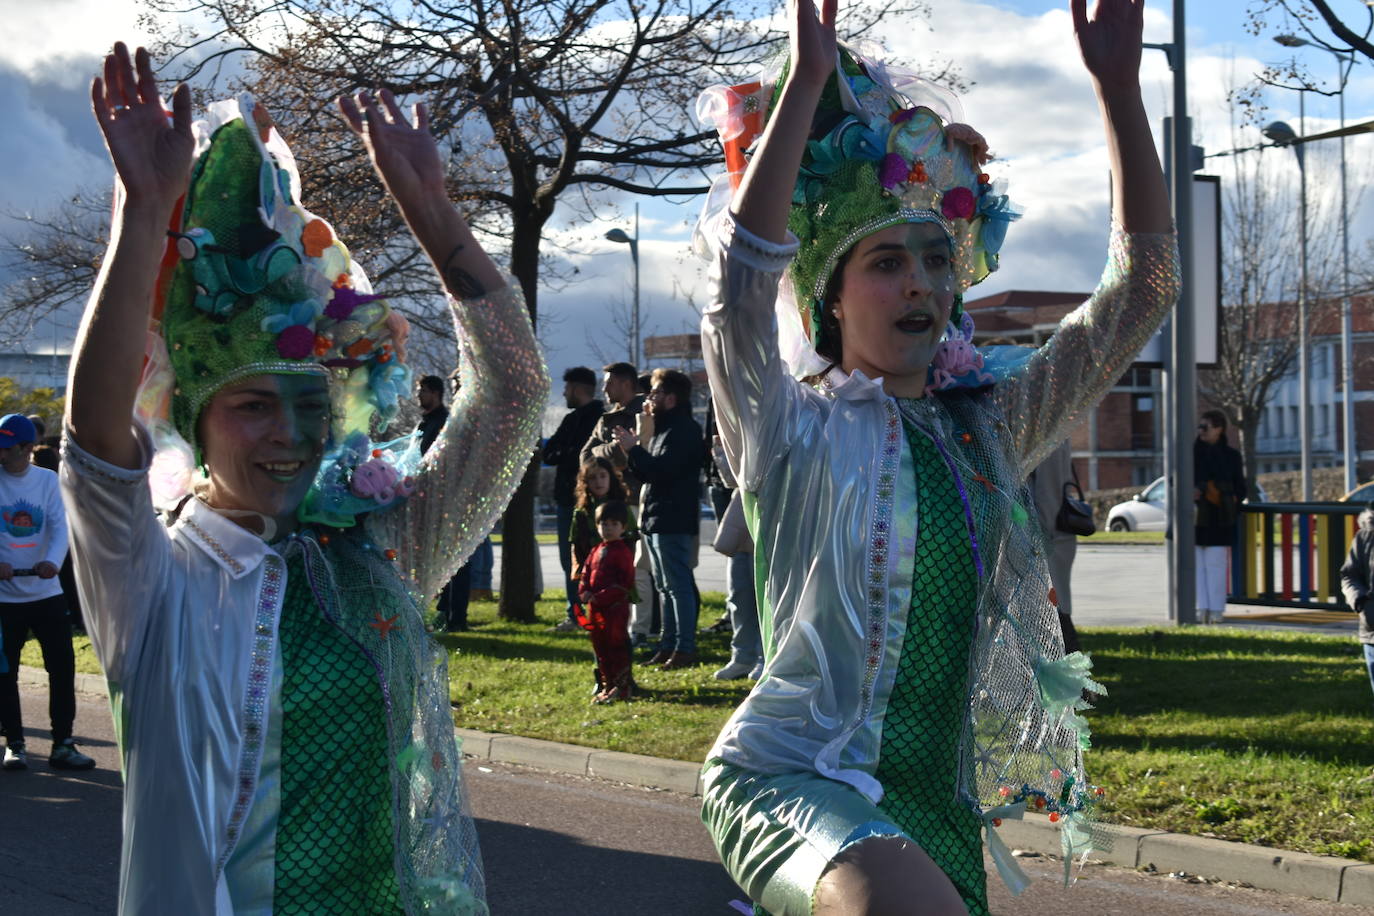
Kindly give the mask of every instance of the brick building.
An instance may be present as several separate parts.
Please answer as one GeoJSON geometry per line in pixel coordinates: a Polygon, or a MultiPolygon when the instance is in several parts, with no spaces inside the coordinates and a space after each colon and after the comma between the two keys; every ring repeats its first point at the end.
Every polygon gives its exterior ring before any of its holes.
{"type": "MultiPolygon", "coordinates": [[[[1160,375],[1159,370],[1130,368],[1089,417],[1074,427],[1071,438],[1076,468],[1084,488],[1091,490],[1145,485],[1162,473],[1160,402],[1160,375]]],[[[964,303],[975,322],[975,343],[981,345],[993,341],[1039,346],[1056,330],[1062,318],[1088,298],[1089,293],[1010,290],[964,303]]]]}

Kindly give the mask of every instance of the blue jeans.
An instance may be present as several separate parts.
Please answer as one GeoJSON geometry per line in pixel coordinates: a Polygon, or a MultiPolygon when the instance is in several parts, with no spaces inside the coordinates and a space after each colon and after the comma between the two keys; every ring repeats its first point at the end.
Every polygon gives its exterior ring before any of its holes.
{"type": "Polygon", "coordinates": [[[491,591],[494,560],[493,547],[490,536],[487,536],[475,550],[469,561],[472,589],[476,590],[491,591]]]}
{"type": "Polygon", "coordinates": [[[567,600],[566,615],[569,620],[575,620],[574,602],[577,592],[576,584],[570,578],[572,559],[570,533],[575,507],[571,505],[556,504],[558,554],[560,563],[564,574],[567,600]]]}
{"type": "Polygon", "coordinates": [[[1374,645],[1368,644],[1362,644],[1364,658],[1371,682],[1371,686],[1374,687],[1374,645]]]}
{"type": "Polygon", "coordinates": [[[694,653],[699,606],[691,565],[691,551],[696,547],[696,536],[688,534],[646,534],[645,541],[649,553],[655,585],[661,597],[662,609],[662,633],[658,649],[681,653],[694,653]]]}

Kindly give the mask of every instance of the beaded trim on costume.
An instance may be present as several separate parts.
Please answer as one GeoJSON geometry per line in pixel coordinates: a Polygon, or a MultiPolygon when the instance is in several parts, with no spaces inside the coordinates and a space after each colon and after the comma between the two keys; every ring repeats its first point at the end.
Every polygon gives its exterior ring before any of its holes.
{"type": "Polygon", "coordinates": [[[70,440],[64,436],[62,443],[61,452],[63,461],[75,463],[84,475],[126,486],[143,483],[147,478],[147,470],[122,469],[128,476],[117,475],[108,470],[78,448],[70,448],[70,440]]]}
{"type": "Polygon", "coordinates": [[[867,634],[867,649],[857,722],[863,722],[868,716],[872,706],[873,690],[885,640],[886,615],[888,598],[887,577],[895,487],[900,461],[900,423],[896,409],[890,400],[885,404],[886,418],[883,447],[877,469],[878,479],[875,493],[873,526],[870,533],[866,593],[868,607],[867,634]]]}
{"type": "Polygon", "coordinates": [[[283,584],[283,565],[279,557],[270,554],[264,560],[264,569],[254,625],[254,640],[244,712],[244,740],[237,781],[237,792],[226,830],[228,841],[217,863],[217,873],[223,869],[237,840],[241,826],[254,797],[263,746],[266,716],[270,691],[270,678],[276,630],[274,625],[283,584]]]}
{"type": "Polygon", "coordinates": [[[813,297],[818,300],[823,299],[832,272],[840,257],[861,239],[873,233],[898,224],[917,222],[934,222],[939,224],[949,238],[954,238],[954,228],[951,222],[940,213],[929,209],[902,208],[892,213],[877,217],[858,226],[843,238],[828,255],[816,279],[813,290],[813,297]]]}
{"type": "Polygon", "coordinates": [[[245,569],[242,563],[233,556],[217,541],[191,518],[182,518],[182,524],[189,528],[222,560],[227,563],[236,575],[242,575],[245,569]]]}

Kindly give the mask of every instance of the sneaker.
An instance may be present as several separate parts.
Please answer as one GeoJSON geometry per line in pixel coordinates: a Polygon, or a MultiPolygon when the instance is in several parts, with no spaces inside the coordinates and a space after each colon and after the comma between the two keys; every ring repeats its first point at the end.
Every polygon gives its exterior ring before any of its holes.
{"type": "Polygon", "coordinates": [[[756,681],[760,679],[763,675],[764,667],[764,661],[760,658],[751,669],[748,675],[749,679],[756,681]]]}
{"type": "Polygon", "coordinates": [[[577,631],[581,629],[578,623],[573,619],[565,618],[551,628],[553,632],[565,633],[577,631]]]}
{"type": "Polygon", "coordinates": [[[668,661],[674,653],[669,649],[658,649],[643,660],[642,664],[646,666],[658,666],[668,661]]]}
{"type": "Polygon", "coordinates": [[[2,766],[4,770],[15,771],[24,770],[28,768],[25,744],[21,742],[9,743],[5,749],[2,766]]]}
{"type": "Polygon", "coordinates": [[[717,621],[704,629],[703,632],[714,633],[733,633],[733,628],[728,614],[721,616],[717,621]]]}
{"type": "Polygon", "coordinates": [[[718,680],[733,680],[742,679],[748,676],[752,667],[749,663],[741,661],[733,661],[724,667],[714,672],[713,677],[718,680]]]}
{"type": "Polygon", "coordinates": [[[88,770],[95,767],[96,761],[92,758],[80,752],[71,738],[54,746],[50,752],[49,761],[51,767],[59,769],[74,770],[88,770]]]}

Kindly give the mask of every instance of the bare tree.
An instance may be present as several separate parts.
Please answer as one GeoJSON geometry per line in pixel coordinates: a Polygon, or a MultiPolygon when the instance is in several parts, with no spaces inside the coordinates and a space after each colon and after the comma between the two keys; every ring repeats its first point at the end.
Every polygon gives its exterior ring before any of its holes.
{"type": "MultiPolygon", "coordinates": [[[[1224,264],[1217,367],[1199,374],[1199,389],[1204,398],[1227,413],[1239,430],[1246,471],[1252,485],[1256,471],[1256,438],[1261,419],[1278,383],[1293,371],[1298,352],[1298,295],[1300,286],[1299,207],[1292,180],[1281,180],[1270,155],[1248,153],[1234,159],[1234,176],[1224,185],[1222,259],[1224,264]]],[[[1341,281],[1337,223],[1340,212],[1327,201],[1309,206],[1307,294],[1310,328],[1328,325],[1339,307],[1337,294],[1341,281]]],[[[1246,146],[1233,120],[1232,135],[1234,147],[1246,146]]],[[[1319,154],[1315,145],[1306,155],[1319,154]]],[[[1233,119],[1239,114],[1233,104],[1233,119]]]]}
{"type": "Polygon", "coordinates": [[[1233,93],[1233,99],[1245,108],[1248,123],[1259,123],[1267,109],[1263,99],[1264,89],[1270,86],[1333,96],[1344,92],[1358,54],[1374,60],[1374,5],[1364,4],[1363,14],[1352,9],[1345,20],[1336,14],[1331,3],[1320,0],[1252,0],[1247,10],[1245,28],[1254,36],[1273,32],[1275,38],[1290,36],[1301,40],[1294,45],[1308,44],[1331,53],[1343,55],[1335,82],[1315,76],[1305,59],[1296,53],[1287,60],[1265,66],[1250,83],[1233,93]],[[1363,18],[1363,24],[1354,24],[1357,18],[1363,18]]]}
{"type": "Polygon", "coordinates": [[[76,314],[92,289],[108,240],[110,192],[93,193],[81,190],[46,214],[6,212],[13,225],[0,239],[0,273],[15,277],[0,299],[0,338],[8,341],[25,340],[37,322],[46,318],[61,321],[61,313],[76,314]]]}
{"type": "MultiPolygon", "coordinates": [[[[469,207],[475,226],[506,242],[511,272],[522,286],[531,317],[537,317],[541,235],[560,201],[573,208],[591,190],[664,196],[700,193],[720,158],[712,133],[695,127],[689,113],[698,90],[714,82],[742,82],[783,45],[773,3],[762,0],[470,0],[145,0],[164,30],[162,56],[187,77],[210,76],[234,55],[246,55],[242,79],[280,122],[300,154],[307,199],[378,267],[378,278],[421,294],[429,281],[412,274],[414,250],[402,237],[393,208],[382,202],[364,157],[321,102],[329,97],[363,88],[386,87],[402,97],[426,99],[437,131],[447,139],[452,166],[451,195],[469,207]]],[[[527,475],[504,518],[501,616],[524,620],[533,619],[533,476],[527,475]]],[[[847,15],[847,34],[863,36],[880,20],[925,14],[924,0],[878,0],[847,15]]]]}

